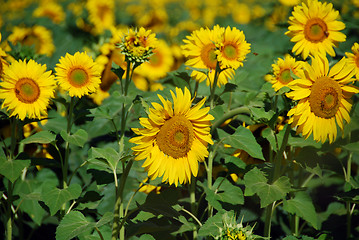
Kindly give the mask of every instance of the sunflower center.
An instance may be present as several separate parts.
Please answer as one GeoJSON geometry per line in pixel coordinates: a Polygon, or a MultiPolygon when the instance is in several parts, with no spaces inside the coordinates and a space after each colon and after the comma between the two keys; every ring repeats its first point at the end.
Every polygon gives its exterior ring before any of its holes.
{"type": "Polygon", "coordinates": [[[192,123],[185,117],[181,115],[175,116],[165,122],[157,135],[156,139],[160,150],[167,155],[172,157],[176,159],[183,157],[190,151],[192,144],[194,136],[192,123]]]}
{"type": "Polygon", "coordinates": [[[231,59],[231,60],[236,58],[237,56],[237,50],[234,46],[229,44],[229,45],[224,46],[223,51],[224,55],[227,59],[231,59]]]}
{"type": "Polygon", "coordinates": [[[206,67],[210,69],[214,69],[216,68],[217,60],[217,56],[215,52],[216,49],[214,44],[210,43],[212,44],[208,44],[202,48],[201,53],[201,58],[203,62],[206,66],[206,67]]]}
{"type": "Polygon", "coordinates": [[[156,66],[157,66],[161,65],[162,61],[160,60],[162,60],[161,55],[157,52],[156,52],[151,56],[149,61],[151,65],[156,66]]]}
{"type": "Polygon", "coordinates": [[[76,87],[80,87],[86,85],[86,84],[88,81],[88,76],[87,72],[82,69],[78,68],[76,68],[72,70],[69,75],[69,80],[70,84],[76,87]]]}
{"type": "Polygon", "coordinates": [[[316,116],[324,118],[330,118],[334,117],[337,112],[338,111],[342,96],[342,91],[340,86],[337,82],[330,78],[326,77],[322,77],[317,80],[312,86],[310,95],[309,100],[312,111],[316,116]]]}
{"type": "Polygon", "coordinates": [[[35,102],[39,97],[40,93],[40,89],[38,85],[33,79],[27,78],[22,78],[17,81],[15,85],[15,93],[18,100],[24,103],[28,103],[29,104],[35,102]]]}
{"type": "Polygon", "coordinates": [[[35,51],[37,51],[38,52],[41,46],[40,41],[38,37],[32,34],[28,35],[23,39],[22,44],[28,46],[33,46],[35,47],[35,51]]]}
{"type": "Polygon", "coordinates": [[[292,79],[290,69],[285,69],[283,70],[282,70],[279,76],[279,79],[278,79],[281,83],[286,84],[287,84],[293,80],[293,77],[292,79]]]}
{"type": "Polygon", "coordinates": [[[0,56],[0,77],[2,75],[3,71],[3,66],[2,59],[0,56]]]}
{"type": "Polygon", "coordinates": [[[305,37],[308,41],[315,42],[313,43],[321,42],[327,38],[329,33],[328,34],[328,29],[326,24],[322,19],[318,18],[309,19],[304,28],[304,33],[305,37]]]}

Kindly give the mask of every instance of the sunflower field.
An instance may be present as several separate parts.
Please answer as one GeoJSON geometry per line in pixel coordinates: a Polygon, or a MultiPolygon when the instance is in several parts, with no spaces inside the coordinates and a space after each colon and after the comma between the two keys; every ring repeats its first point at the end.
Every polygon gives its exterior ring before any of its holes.
{"type": "Polygon", "coordinates": [[[308,240],[359,239],[359,0],[211,0],[0,0],[0,239],[39,240],[107,240],[200,239],[240,240],[263,239],[308,240]]]}

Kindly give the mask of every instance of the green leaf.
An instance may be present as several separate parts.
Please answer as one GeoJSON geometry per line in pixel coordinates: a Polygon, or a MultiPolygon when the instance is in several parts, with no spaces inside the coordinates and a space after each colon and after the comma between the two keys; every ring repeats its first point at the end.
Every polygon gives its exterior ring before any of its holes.
{"type": "Polygon", "coordinates": [[[51,184],[47,184],[43,187],[42,192],[42,198],[46,205],[49,207],[51,216],[55,214],[62,206],[64,204],[69,201],[73,199],[77,199],[80,195],[82,191],[81,186],[78,184],[73,184],[68,187],[64,189],[59,189],[51,184]]]}
{"type": "Polygon", "coordinates": [[[288,212],[292,214],[296,214],[298,216],[302,218],[309,223],[316,229],[318,230],[319,229],[319,225],[318,216],[315,210],[314,206],[310,197],[306,192],[297,192],[294,198],[289,200],[284,200],[283,203],[283,209],[288,212]]]}
{"type": "Polygon", "coordinates": [[[216,192],[217,200],[223,202],[235,205],[239,205],[244,203],[244,198],[242,190],[237,186],[233,185],[228,179],[221,177],[218,177],[213,185],[213,188],[217,190],[216,192]]]}
{"type": "Polygon", "coordinates": [[[254,107],[250,108],[250,109],[253,116],[254,120],[267,123],[268,122],[269,122],[275,113],[273,110],[271,110],[267,112],[263,109],[265,108],[259,108],[254,107]]]}
{"type": "Polygon", "coordinates": [[[64,216],[64,217],[60,223],[56,230],[56,240],[68,240],[72,239],[82,233],[90,230],[95,227],[96,224],[92,222],[89,222],[81,212],[75,211],[71,211],[71,212],[64,216]]]}
{"type": "Polygon", "coordinates": [[[13,184],[17,178],[20,176],[24,168],[28,167],[30,165],[31,161],[26,159],[7,159],[2,149],[0,151],[2,154],[0,152],[0,174],[4,175],[7,179],[8,178],[13,184]]]}
{"type": "Polygon", "coordinates": [[[255,167],[244,175],[245,188],[245,196],[251,196],[255,194],[259,196],[261,203],[262,208],[267,206],[277,200],[284,199],[286,195],[291,189],[291,185],[288,177],[283,176],[278,179],[272,184],[268,184],[267,179],[262,171],[255,167]]]}
{"type": "Polygon", "coordinates": [[[352,142],[354,143],[350,143],[343,146],[342,147],[347,150],[354,153],[359,153],[359,142],[352,142]]]}
{"type": "Polygon", "coordinates": [[[61,131],[60,134],[63,139],[71,144],[73,144],[82,148],[88,139],[88,134],[85,130],[81,129],[79,129],[73,134],[69,134],[64,130],[61,131]]]}
{"type": "Polygon", "coordinates": [[[56,137],[56,135],[48,131],[40,131],[26,138],[21,141],[22,144],[27,144],[34,143],[47,144],[55,141],[56,137]]]}
{"type": "Polygon", "coordinates": [[[91,159],[103,159],[107,162],[109,167],[113,170],[116,170],[118,162],[119,162],[120,158],[120,156],[118,152],[112,148],[108,147],[104,148],[96,148],[92,147],[89,151],[89,161],[91,161],[91,159]]]}
{"type": "Polygon", "coordinates": [[[41,206],[39,202],[41,199],[41,184],[38,180],[30,179],[32,180],[17,181],[14,191],[14,195],[19,195],[20,199],[15,202],[16,205],[20,207],[20,210],[28,214],[35,223],[40,226],[42,222],[43,218],[47,213],[41,206]]]}
{"type": "Polygon", "coordinates": [[[145,234],[141,235],[142,236],[138,239],[141,240],[155,240],[155,239],[152,235],[148,234],[145,234]]]}
{"type": "MultiPolygon", "coordinates": [[[[238,149],[244,150],[245,151],[251,156],[258,159],[265,160],[264,159],[261,146],[258,144],[252,132],[248,129],[242,126],[239,126],[234,134],[227,136],[226,134],[223,141],[223,143],[231,145],[231,147],[238,149]]],[[[219,130],[219,136],[221,139],[221,134],[222,130],[219,130]]]]}
{"type": "Polygon", "coordinates": [[[212,217],[208,218],[208,219],[202,226],[199,230],[198,232],[198,236],[207,236],[205,237],[212,236],[218,236],[221,232],[219,227],[222,227],[223,229],[223,222],[222,217],[223,213],[222,212],[218,212],[217,214],[212,217]]]}

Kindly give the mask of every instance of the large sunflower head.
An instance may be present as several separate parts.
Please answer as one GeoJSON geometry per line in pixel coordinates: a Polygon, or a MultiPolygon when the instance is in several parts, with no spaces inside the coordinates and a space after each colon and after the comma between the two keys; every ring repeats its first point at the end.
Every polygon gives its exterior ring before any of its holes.
{"type": "Polygon", "coordinates": [[[103,1],[93,0],[87,0],[86,7],[89,13],[89,20],[94,26],[94,32],[95,34],[99,34],[103,33],[105,29],[109,29],[114,26],[115,22],[114,8],[115,6],[114,0],[103,1]]]}
{"type": "Polygon", "coordinates": [[[354,72],[347,64],[347,60],[343,58],[330,69],[327,58],[323,55],[313,56],[311,65],[308,63],[303,64],[304,71],[298,74],[299,79],[293,81],[288,85],[293,91],[286,94],[289,98],[300,102],[288,112],[288,116],[292,116],[289,120],[293,127],[297,126],[297,133],[302,133],[306,138],[313,134],[314,140],[324,142],[328,139],[330,143],[336,139],[337,133],[337,124],[343,132],[344,122],[350,122],[350,118],[349,113],[352,107],[351,100],[352,95],[359,92],[358,88],[352,85],[354,72]]]}
{"type": "Polygon", "coordinates": [[[152,179],[163,176],[162,181],[177,185],[179,184],[190,182],[192,175],[197,177],[198,169],[198,162],[203,162],[208,155],[207,144],[213,144],[210,132],[210,121],[214,119],[212,115],[208,114],[209,108],[201,108],[205,102],[205,98],[191,108],[192,101],[189,90],[186,87],[183,93],[182,89],[176,88],[176,95],[171,91],[173,102],[166,100],[160,95],[158,96],[162,104],[152,103],[153,108],[148,109],[150,113],[148,118],[140,118],[140,124],[144,127],[131,129],[139,136],[131,138],[129,141],[138,145],[132,148],[136,156],[135,160],[141,160],[145,159],[143,166],[152,179]]]}
{"type": "Polygon", "coordinates": [[[31,46],[33,45],[35,47],[35,51],[39,54],[43,54],[48,56],[52,55],[55,49],[55,47],[53,43],[52,35],[51,31],[42,26],[38,26],[36,25],[30,28],[25,27],[14,27],[13,31],[11,35],[9,35],[8,40],[13,44],[15,44],[20,43],[24,45],[31,46]]]}
{"type": "Polygon", "coordinates": [[[246,42],[244,33],[236,28],[231,29],[230,27],[227,27],[224,32],[220,40],[217,44],[218,47],[216,51],[218,61],[220,61],[222,66],[231,68],[236,69],[239,67],[243,66],[243,62],[246,56],[250,51],[250,44],[246,42]]]}
{"type": "Polygon", "coordinates": [[[352,52],[351,53],[347,52],[345,53],[348,59],[347,62],[349,66],[353,69],[355,73],[356,79],[359,79],[359,45],[358,43],[354,43],[351,49],[352,52]]]}
{"type": "Polygon", "coordinates": [[[297,55],[301,54],[304,60],[309,56],[307,55],[323,54],[327,53],[332,56],[335,56],[334,48],[338,42],[344,42],[346,39],[346,35],[338,31],[345,29],[345,24],[342,22],[337,20],[339,17],[339,12],[333,9],[332,3],[320,2],[317,0],[308,0],[307,3],[302,1],[302,4],[294,7],[294,10],[291,17],[289,17],[289,24],[288,31],[284,34],[288,35],[295,44],[292,50],[297,55]]]}
{"type": "Polygon", "coordinates": [[[12,62],[8,67],[5,67],[3,75],[3,80],[0,84],[0,99],[3,99],[2,108],[7,108],[10,112],[10,116],[16,116],[23,121],[26,117],[30,118],[41,119],[47,115],[47,109],[50,99],[54,97],[55,81],[51,71],[46,71],[46,65],[40,65],[33,60],[25,61],[20,60],[12,62]]]}
{"type": "MultiPolygon", "coordinates": [[[[184,56],[188,59],[185,64],[189,66],[194,68],[191,75],[196,81],[201,82],[205,80],[207,85],[212,85],[214,81],[214,77],[217,64],[218,60],[216,51],[217,51],[216,43],[220,42],[220,40],[226,29],[220,27],[217,25],[211,30],[202,28],[198,30],[193,31],[191,35],[186,37],[188,39],[183,40],[185,44],[181,46],[184,56]],[[203,69],[203,71],[195,70],[197,69],[203,69]]],[[[227,83],[229,79],[233,78],[234,73],[233,69],[227,68],[220,73],[219,78],[217,84],[219,87],[227,83]]]]}
{"type": "Polygon", "coordinates": [[[293,78],[292,74],[297,75],[299,70],[300,71],[301,71],[303,62],[301,61],[296,61],[295,58],[291,57],[290,55],[286,55],[284,59],[280,58],[275,62],[277,63],[272,64],[273,74],[274,75],[269,75],[268,79],[267,79],[272,85],[275,91],[279,91],[282,88],[288,85],[293,79],[293,78]]]}
{"type": "Polygon", "coordinates": [[[67,53],[65,57],[61,57],[58,63],[55,68],[57,80],[60,86],[63,90],[68,91],[70,96],[82,97],[84,95],[89,95],[89,93],[95,92],[98,88],[101,82],[100,76],[102,68],[89,56],[88,56],[86,52],[76,52],[73,56],[67,53]]]}

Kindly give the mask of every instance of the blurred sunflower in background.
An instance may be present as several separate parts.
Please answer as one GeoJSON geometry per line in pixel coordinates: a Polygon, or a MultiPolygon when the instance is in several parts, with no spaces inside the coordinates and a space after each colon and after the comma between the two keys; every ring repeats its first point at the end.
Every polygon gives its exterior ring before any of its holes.
{"type": "Polygon", "coordinates": [[[269,74],[265,76],[266,81],[270,82],[275,91],[279,91],[282,88],[288,86],[288,85],[292,80],[293,82],[293,78],[292,74],[297,75],[300,70],[301,72],[303,62],[301,61],[297,61],[292,57],[289,54],[284,57],[284,59],[280,58],[278,58],[276,62],[272,65],[273,75],[269,74]]]}
{"type": "Polygon", "coordinates": [[[163,105],[153,102],[152,104],[153,108],[149,108],[150,113],[147,118],[140,118],[140,124],[144,127],[131,129],[139,136],[131,138],[129,141],[138,145],[132,148],[136,156],[134,160],[141,160],[145,159],[143,166],[151,179],[163,176],[161,181],[176,185],[186,183],[191,181],[191,176],[197,176],[198,170],[199,162],[203,162],[208,153],[207,144],[213,144],[210,132],[210,121],[214,119],[212,115],[208,114],[209,109],[208,107],[201,109],[205,102],[205,98],[191,108],[192,100],[189,90],[186,87],[183,93],[182,89],[176,88],[176,95],[171,91],[173,102],[166,100],[160,95],[158,96],[163,105]]]}
{"type": "Polygon", "coordinates": [[[46,1],[42,0],[37,8],[34,10],[33,15],[35,17],[46,17],[50,19],[53,22],[57,24],[61,23],[65,18],[65,13],[61,5],[54,1],[46,1]]]}
{"type": "Polygon", "coordinates": [[[359,77],[359,45],[358,43],[354,43],[351,49],[352,52],[347,52],[345,53],[347,57],[348,58],[347,63],[353,70],[355,72],[355,76],[358,81],[359,77]]]}
{"type": "Polygon", "coordinates": [[[106,29],[109,30],[115,25],[115,17],[114,12],[115,4],[114,0],[101,1],[95,0],[87,0],[86,5],[86,9],[88,10],[89,16],[88,18],[90,23],[94,25],[94,34],[102,34],[106,29]]]}
{"type": "Polygon", "coordinates": [[[54,97],[54,92],[56,84],[54,77],[50,71],[46,71],[46,65],[39,64],[33,60],[25,61],[20,60],[12,62],[8,67],[5,67],[3,75],[3,80],[0,84],[0,99],[3,99],[2,108],[7,108],[10,112],[10,116],[17,116],[20,120],[24,120],[26,117],[36,119],[40,119],[47,116],[47,109],[50,99],[54,97]]]}
{"type": "Polygon", "coordinates": [[[296,43],[291,51],[297,55],[301,54],[304,60],[310,55],[323,54],[327,53],[331,56],[335,56],[334,47],[337,47],[337,43],[346,41],[346,35],[338,31],[345,29],[345,24],[342,22],[337,20],[339,17],[339,12],[333,8],[333,3],[320,2],[317,0],[309,0],[299,5],[295,6],[291,16],[289,18],[289,25],[288,30],[285,34],[290,37],[292,42],[296,43]]]}
{"type": "Polygon", "coordinates": [[[56,74],[56,78],[59,84],[62,89],[68,92],[71,97],[75,96],[79,98],[92,92],[96,92],[101,82],[100,75],[101,77],[101,67],[89,56],[88,56],[86,52],[76,52],[73,56],[67,53],[65,57],[60,57],[58,65],[57,63],[55,68],[56,74]]]}
{"type": "Polygon", "coordinates": [[[54,47],[52,36],[52,32],[46,28],[42,26],[36,25],[32,27],[22,27],[14,26],[12,33],[8,36],[7,40],[15,45],[18,43],[29,46],[34,46],[36,53],[51,56],[55,50],[55,45],[54,47]]]}
{"type": "Polygon", "coordinates": [[[306,139],[312,134],[315,141],[324,143],[328,138],[330,144],[337,138],[337,124],[343,132],[344,122],[350,123],[350,118],[349,114],[352,104],[350,99],[355,93],[359,93],[359,89],[351,84],[354,80],[353,78],[354,73],[347,64],[345,57],[329,69],[329,63],[326,56],[318,55],[312,58],[311,66],[308,62],[303,64],[303,72],[298,73],[299,79],[294,80],[288,84],[292,91],[286,94],[289,98],[299,101],[297,105],[290,110],[287,115],[291,117],[288,123],[291,123],[293,127],[297,126],[297,133],[302,133],[306,139]]]}
{"type": "MultiPolygon", "coordinates": [[[[7,55],[5,51],[0,47],[0,77],[2,76],[5,66],[9,65],[8,64],[6,60],[5,60],[7,55]]],[[[0,34],[0,41],[1,43],[1,39],[2,37],[0,32],[0,34]]]]}

